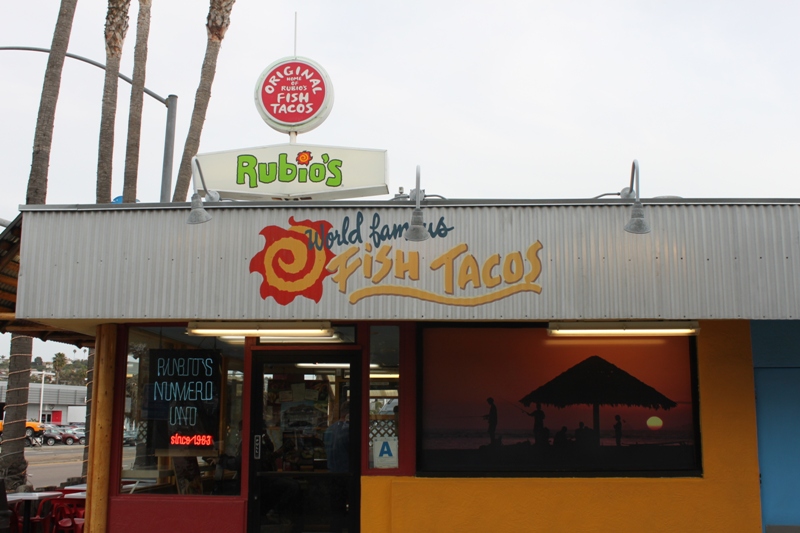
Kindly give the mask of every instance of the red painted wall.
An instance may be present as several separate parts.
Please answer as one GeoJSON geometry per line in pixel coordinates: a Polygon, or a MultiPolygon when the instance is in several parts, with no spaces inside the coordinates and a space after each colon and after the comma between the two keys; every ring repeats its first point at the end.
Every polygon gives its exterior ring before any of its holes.
{"type": "Polygon", "coordinates": [[[115,533],[173,533],[215,531],[222,532],[241,532],[246,530],[246,511],[247,501],[242,497],[230,497],[198,496],[186,497],[171,495],[121,495],[110,498],[108,531],[115,533]]]}

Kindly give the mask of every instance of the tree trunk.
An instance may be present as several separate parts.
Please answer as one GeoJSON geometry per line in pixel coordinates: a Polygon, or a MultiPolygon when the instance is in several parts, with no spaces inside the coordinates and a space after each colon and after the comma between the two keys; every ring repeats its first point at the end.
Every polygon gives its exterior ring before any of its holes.
{"type": "Polygon", "coordinates": [[[230,14],[235,0],[211,0],[207,23],[207,32],[208,36],[207,47],[202,67],[200,81],[197,91],[190,125],[179,168],[178,176],[172,202],[182,202],[186,201],[191,178],[191,160],[196,155],[199,148],[201,135],[211,95],[211,88],[215,76],[217,60],[222,41],[230,23],[230,14]]]}
{"type": "Polygon", "coordinates": [[[39,108],[35,133],[31,168],[26,197],[26,204],[44,204],[46,200],[48,173],[56,107],[59,93],[63,66],[69,42],[77,0],[62,0],[52,42],[44,79],[39,108]]]}
{"type": "Polygon", "coordinates": [[[2,455],[0,455],[0,468],[5,474],[6,490],[15,490],[18,486],[26,484],[27,479],[27,462],[24,457],[25,435],[28,401],[28,388],[30,377],[30,365],[33,341],[32,337],[14,333],[11,340],[9,365],[8,386],[6,398],[6,422],[3,429],[2,455]]]}
{"type": "Polygon", "coordinates": [[[135,202],[137,190],[138,172],[143,104],[146,69],[152,0],[139,0],[139,11],[137,21],[137,32],[135,48],[129,115],[125,167],[123,193],[123,202],[135,202]]]}
{"type": "Polygon", "coordinates": [[[98,153],[96,203],[111,203],[112,168],[115,120],[117,99],[118,76],[123,44],[128,27],[128,13],[130,0],[109,0],[105,28],[106,50],[106,59],[105,78],[102,107],[98,153]]]}
{"type": "MultiPolygon", "coordinates": [[[[53,36],[41,94],[33,147],[31,168],[26,196],[26,204],[44,204],[46,199],[49,164],[57,100],[60,90],[61,76],[71,33],[77,0],[62,0],[53,36]]],[[[27,482],[27,462],[24,455],[25,433],[27,414],[28,390],[33,340],[28,336],[12,334],[10,352],[7,403],[3,436],[4,441],[0,455],[0,468],[5,476],[6,489],[13,489],[27,482]]]]}

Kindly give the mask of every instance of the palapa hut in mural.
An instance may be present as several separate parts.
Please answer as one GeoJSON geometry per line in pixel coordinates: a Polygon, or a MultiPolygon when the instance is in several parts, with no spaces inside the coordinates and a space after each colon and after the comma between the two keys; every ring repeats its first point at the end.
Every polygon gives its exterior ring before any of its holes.
{"type": "Polygon", "coordinates": [[[678,405],[655,389],[613,364],[598,356],[594,355],[575,365],[522,398],[520,402],[527,407],[535,402],[560,408],[575,405],[591,405],[593,409],[593,427],[595,434],[599,436],[600,426],[600,406],[633,406],[668,410],[678,405]]]}

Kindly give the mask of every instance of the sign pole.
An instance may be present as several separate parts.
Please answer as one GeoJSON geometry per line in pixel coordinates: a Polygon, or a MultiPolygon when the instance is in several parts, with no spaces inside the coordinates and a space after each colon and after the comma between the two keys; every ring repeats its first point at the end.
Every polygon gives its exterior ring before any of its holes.
{"type": "Polygon", "coordinates": [[[45,378],[46,375],[55,375],[55,373],[48,372],[44,371],[32,371],[31,374],[41,374],[42,379],[41,384],[40,395],[39,418],[39,423],[43,423],[42,419],[43,413],[43,397],[45,378]]]}

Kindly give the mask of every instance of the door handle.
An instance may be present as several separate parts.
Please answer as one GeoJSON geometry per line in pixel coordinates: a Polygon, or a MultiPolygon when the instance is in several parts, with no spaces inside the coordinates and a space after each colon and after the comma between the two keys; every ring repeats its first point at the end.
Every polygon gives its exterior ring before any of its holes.
{"type": "Polygon", "coordinates": [[[261,446],[262,440],[261,435],[255,435],[253,443],[253,453],[254,459],[259,460],[261,459],[261,446]]]}

